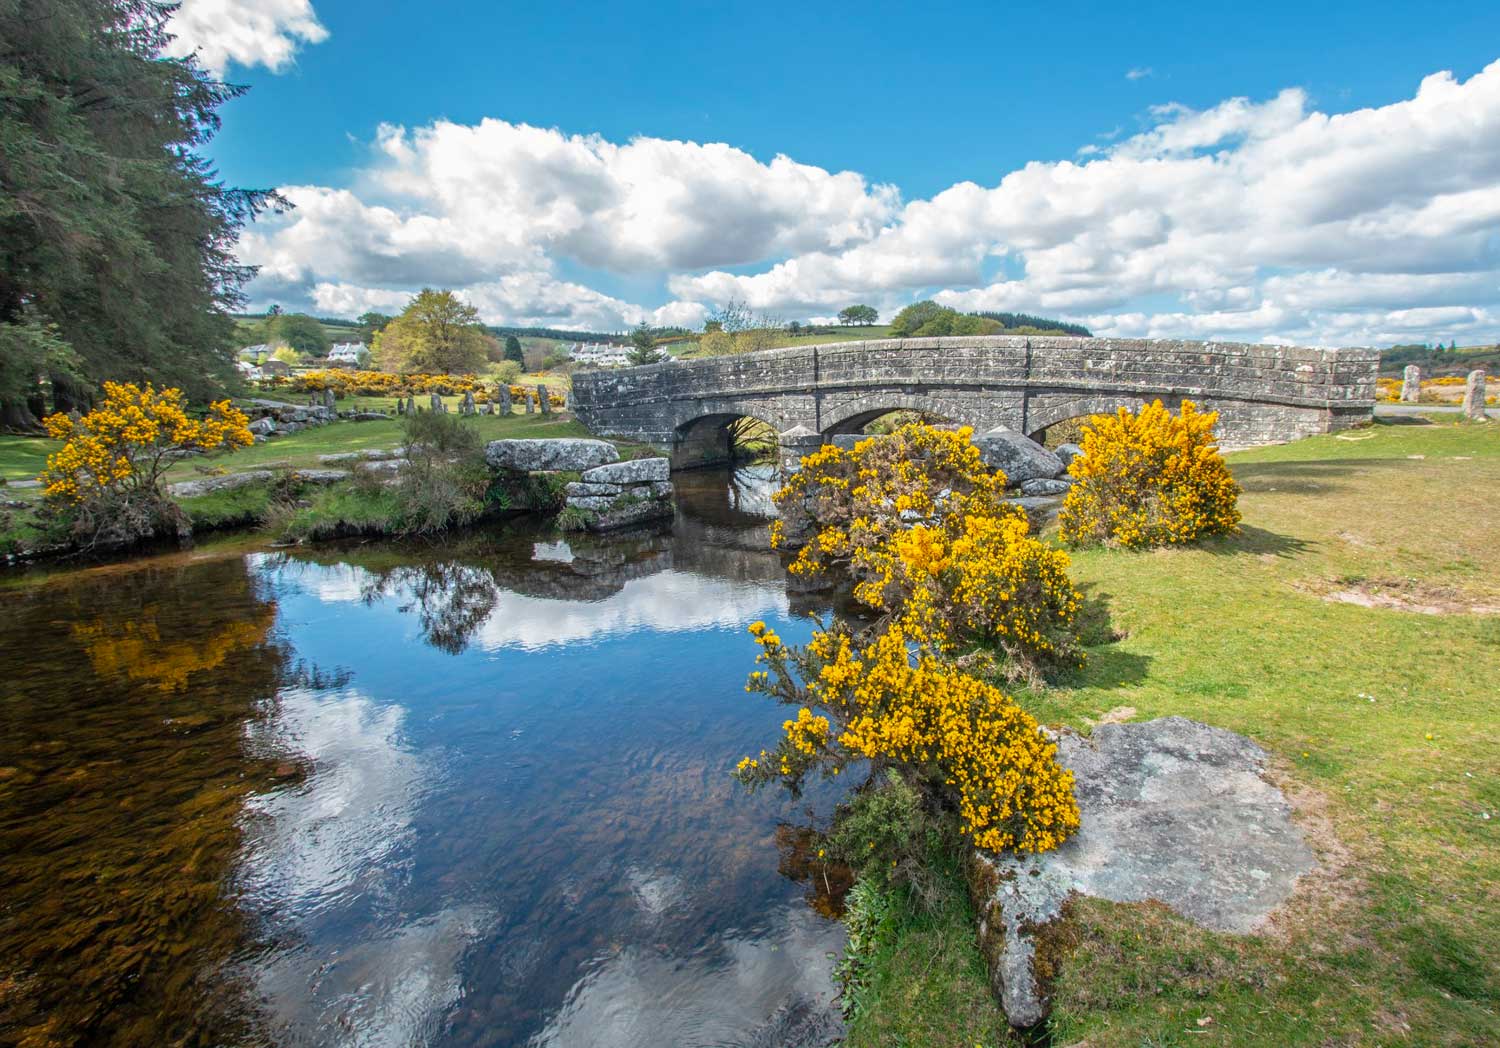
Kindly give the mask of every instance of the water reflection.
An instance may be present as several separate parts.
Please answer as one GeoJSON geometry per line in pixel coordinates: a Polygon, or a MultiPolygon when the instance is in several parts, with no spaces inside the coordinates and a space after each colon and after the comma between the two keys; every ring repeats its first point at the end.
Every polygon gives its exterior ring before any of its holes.
{"type": "Polygon", "coordinates": [[[94,569],[5,593],[0,605],[0,717],[0,1017],[0,1041],[35,1045],[260,1043],[252,987],[229,970],[231,957],[254,933],[226,892],[241,837],[238,818],[248,797],[296,770],[245,757],[243,727],[264,709],[287,666],[286,651],[269,635],[276,608],[238,558],[191,566],[181,557],[148,564],[94,569]]]}
{"type": "MultiPolygon", "coordinates": [[[[33,734],[13,754],[31,753],[39,740],[77,735],[78,721],[51,721],[57,712],[94,716],[76,695],[111,680],[136,738],[161,729],[144,703],[225,706],[196,782],[214,787],[209,825],[167,806],[152,815],[193,849],[213,892],[189,956],[162,966],[177,982],[212,987],[242,1024],[206,1026],[194,998],[150,1007],[196,1037],[225,1043],[527,1045],[802,1044],[824,1036],[833,1020],[829,955],[841,947],[842,928],[806,906],[803,888],[778,874],[777,826],[832,805],[832,794],[813,792],[796,805],[775,791],[750,798],[728,776],[736,759],[774,734],[782,712],[742,692],[753,649],[743,624],[764,617],[793,643],[808,633],[766,542],[764,510],[765,481],[751,473],[736,488],[698,478],[682,487],[673,529],[606,539],[513,529],[423,548],[376,544],[120,571],[136,589],[125,601],[101,590],[10,613],[9,625],[64,641],[52,678],[22,696],[33,734]],[[158,607],[149,644],[125,627],[142,605],[158,607]],[[186,646],[158,668],[148,654],[161,644],[186,646]],[[57,622],[89,624],[84,632],[54,629],[57,622]]],[[[28,795],[16,850],[37,863],[51,848],[27,837],[55,804],[28,795]]],[[[161,738],[144,764],[148,775],[183,759],[161,738]]],[[[55,906],[57,894],[33,871],[32,905],[55,906]]],[[[108,868],[109,856],[86,848],[76,857],[79,870],[108,868]]],[[[58,967],[51,1004],[67,996],[68,969],[58,967]]],[[[68,755],[49,774],[60,782],[78,766],[68,755]]],[[[106,1000],[97,1014],[112,1021],[129,1010],[106,1000]]],[[[97,885],[78,889],[80,909],[96,903],[97,885]]],[[[113,760],[121,755],[102,733],[95,744],[113,760]]],[[[0,1035],[24,1028],[3,1011],[0,1035]]],[[[111,817],[102,799],[84,823],[111,817]]]]}

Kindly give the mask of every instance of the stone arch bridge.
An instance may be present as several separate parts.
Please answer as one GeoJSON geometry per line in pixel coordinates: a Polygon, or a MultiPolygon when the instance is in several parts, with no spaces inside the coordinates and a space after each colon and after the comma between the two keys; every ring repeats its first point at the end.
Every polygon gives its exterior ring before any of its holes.
{"type": "Polygon", "coordinates": [[[871,421],[893,410],[910,409],[933,419],[973,426],[977,434],[1000,426],[1035,437],[1058,422],[1161,399],[1173,408],[1185,398],[1220,413],[1219,438],[1226,447],[1272,443],[1349,427],[1372,417],[1378,360],[1376,349],[1321,349],[1215,342],[998,335],[832,343],[610,371],[580,372],[573,378],[573,407],[578,418],[597,434],[642,441],[664,448],[678,469],[726,461],[733,452],[729,427],[737,418],[754,417],[774,427],[787,454],[802,454],[836,435],[859,432],[871,421]]]}

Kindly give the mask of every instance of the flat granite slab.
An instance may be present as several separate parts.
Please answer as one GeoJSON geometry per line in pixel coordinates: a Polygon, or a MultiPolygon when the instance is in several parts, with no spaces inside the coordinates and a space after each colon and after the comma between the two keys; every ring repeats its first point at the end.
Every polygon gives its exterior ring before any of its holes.
{"type": "Polygon", "coordinates": [[[1266,752],[1243,736],[1178,716],[1139,723],[1099,725],[1088,738],[1067,730],[1059,736],[1058,761],[1074,772],[1082,826],[1060,849],[1038,856],[975,852],[969,876],[980,916],[980,940],[991,969],[992,984],[1013,1026],[1030,1027],[1047,1015],[1050,989],[1034,970],[1038,937],[1061,918],[1068,898],[1081,894],[1118,902],[1158,901],[1209,929],[1243,934],[1257,930],[1291,893],[1298,878],[1316,868],[1315,858],[1290,817],[1290,807],[1280,790],[1264,779],[1266,752]]]}

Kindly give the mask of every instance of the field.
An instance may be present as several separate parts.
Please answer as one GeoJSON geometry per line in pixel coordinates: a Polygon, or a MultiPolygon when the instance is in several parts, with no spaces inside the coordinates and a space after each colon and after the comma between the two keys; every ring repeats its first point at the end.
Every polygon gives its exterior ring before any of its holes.
{"type": "MultiPolygon", "coordinates": [[[[1243,534],[1196,548],[1142,553],[1090,552],[1074,556],[1075,579],[1122,640],[1090,648],[1088,666],[1072,681],[1023,700],[1045,720],[1082,728],[1109,713],[1136,720],[1178,713],[1244,733],[1268,749],[1325,869],[1309,880],[1268,934],[1244,938],[1204,932],[1155,906],[1086,905],[1082,945],[1061,974],[1053,1025],[1054,1045],[1479,1045],[1500,1043],[1500,981],[1493,945],[1500,940],[1500,740],[1500,564],[1500,426],[1377,424],[1373,429],[1234,454],[1230,460],[1242,486],[1243,534]]],[[[1002,1019],[986,997],[967,909],[956,889],[954,907],[936,917],[917,916],[878,967],[881,994],[850,1040],[851,1046],[992,1044],[1004,1038],[1002,1019]]]]}

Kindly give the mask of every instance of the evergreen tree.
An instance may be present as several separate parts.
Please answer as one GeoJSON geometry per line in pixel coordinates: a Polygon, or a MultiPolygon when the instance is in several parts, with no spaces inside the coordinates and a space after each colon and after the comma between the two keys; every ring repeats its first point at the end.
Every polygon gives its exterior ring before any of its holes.
{"type": "Polygon", "coordinates": [[[518,363],[524,370],[525,365],[523,349],[519,340],[514,334],[505,338],[504,358],[518,363]]]}
{"type": "Polygon", "coordinates": [[[8,360],[0,372],[0,427],[30,427],[41,412],[83,406],[100,380],[117,379],[177,385],[199,398],[234,380],[232,357],[235,326],[227,311],[242,304],[241,287],[254,271],[237,263],[232,252],[241,226],[261,209],[280,203],[271,193],[226,188],[198,151],[219,128],[218,107],[244,90],[215,81],[191,59],[162,59],[172,6],[150,0],[0,0],[0,246],[0,343],[8,360]]]}

